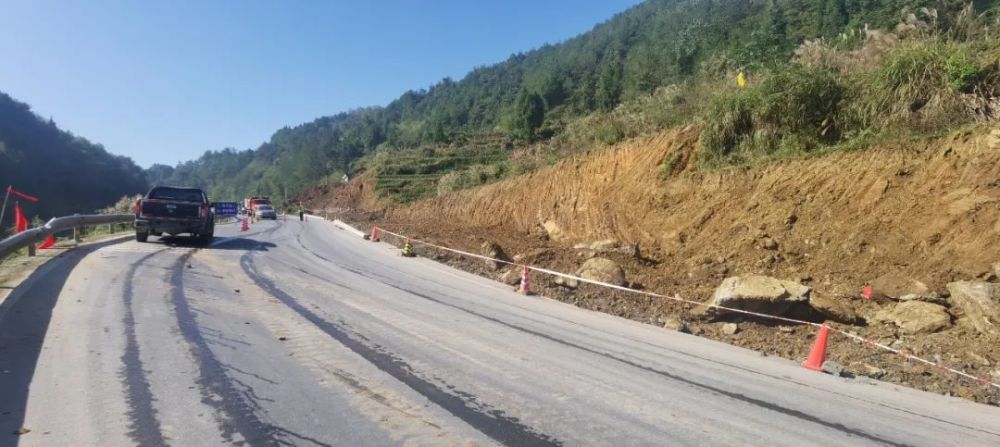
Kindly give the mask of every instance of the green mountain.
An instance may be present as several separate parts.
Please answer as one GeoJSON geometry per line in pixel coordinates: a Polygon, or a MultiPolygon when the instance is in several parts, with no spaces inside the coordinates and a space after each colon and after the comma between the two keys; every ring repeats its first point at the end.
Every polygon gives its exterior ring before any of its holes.
{"type": "MultiPolygon", "coordinates": [[[[967,4],[963,1],[871,0],[648,0],[565,42],[513,55],[498,64],[474,69],[461,80],[445,79],[426,90],[408,91],[388,105],[350,111],[277,131],[267,143],[252,151],[225,150],[205,153],[201,158],[173,167],[153,166],[149,181],[199,185],[210,190],[215,197],[237,198],[254,191],[278,197],[295,194],[319,182],[357,171],[357,159],[377,151],[405,151],[436,146],[464,147],[485,138],[502,135],[501,148],[558,138],[570,125],[591,114],[608,113],[620,105],[651,95],[663,86],[680,85],[693,79],[722,76],[739,69],[762,71],[787,62],[797,46],[807,39],[824,37],[833,42],[848,41],[865,27],[890,29],[926,5],[935,9],[934,25],[941,28],[967,4]]],[[[994,1],[979,1],[975,6],[979,12],[993,6],[994,1]]]]}
{"type": "MultiPolygon", "coordinates": [[[[43,119],[32,112],[29,106],[0,92],[0,186],[4,192],[10,184],[17,190],[39,198],[37,203],[22,202],[22,207],[29,217],[39,216],[44,219],[56,216],[77,213],[89,213],[112,204],[123,196],[146,191],[147,185],[144,170],[127,157],[112,155],[99,145],[60,129],[53,121],[43,119]]],[[[2,226],[12,225],[13,217],[9,206],[2,226]]]]}

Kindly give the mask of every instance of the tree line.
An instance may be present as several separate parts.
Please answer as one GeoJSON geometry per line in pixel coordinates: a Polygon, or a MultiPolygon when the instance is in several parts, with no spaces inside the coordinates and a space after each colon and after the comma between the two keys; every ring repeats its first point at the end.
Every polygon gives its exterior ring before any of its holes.
{"type": "MultiPolygon", "coordinates": [[[[47,218],[76,213],[89,213],[113,203],[124,195],[144,192],[148,185],[144,170],[127,157],[110,154],[100,145],[61,129],[51,119],[44,119],[33,113],[28,105],[18,101],[6,94],[0,94],[0,194],[6,191],[8,185],[40,199],[37,203],[21,202],[22,207],[29,217],[47,218]]],[[[1,227],[12,225],[12,213],[9,206],[1,227]]]]}
{"type": "MultiPolygon", "coordinates": [[[[386,106],[356,109],[276,131],[267,142],[254,149],[240,150],[230,148],[205,152],[201,157],[172,166],[154,165],[142,176],[130,159],[109,155],[102,147],[62,131],[31,113],[27,106],[4,96],[0,102],[0,175],[43,194],[48,191],[74,192],[39,207],[43,213],[78,211],[112,202],[116,197],[143,190],[150,184],[163,183],[204,187],[218,200],[235,199],[254,193],[276,197],[293,196],[320,182],[334,181],[359,169],[358,159],[374,152],[407,150],[436,145],[456,145],[480,135],[504,134],[508,147],[556,137],[573,122],[591,114],[610,111],[622,103],[649,95],[662,86],[676,85],[700,76],[717,76],[739,70],[758,70],[788,61],[794,49],[804,40],[821,37],[838,43],[846,33],[865,27],[890,28],[908,13],[928,5],[940,11],[943,18],[965,6],[965,0],[648,0],[569,40],[513,55],[495,65],[476,67],[460,80],[446,78],[427,88],[408,91],[386,106]],[[72,180],[41,184],[39,176],[30,173],[36,166],[72,180]]],[[[977,1],[979,11],[989,11],[997,1],[977,1]]]]}
{"type": "MultiPolygon", "coordinates": [[[[201,185],[217,196],[240,197],[251,191],[278,196],[294,194],[320,181],[354,171],[357,159],[376,150],[389,151],[455,143],[478,133],[503,132],[511,143],[520,144],[553,137],[565,129],[568,122],[591,113],[610,110],[622,102],[649,94],[661,86],[679,83],[694,76],[758,69],[788,60],[795,47],[805,39],[822,37],[836,41],[842,33],[864,27],[887,28],[900,21],[904,13],[929,5],[943,11],[956,11],[964,5],[964,1],[868,0],[649,0],[617,15],[589,31],[564,42],[513,55],[498,64],[475,68],[461,80],[445,79],[428,88],[408,91],[386,106],[357,109],[277,131],[268,142],[251,151],[226,150],[206,152],[201,158],[172,167],[155,165],[150,171],[152,181],[201,185]]],[[[994,2],[986,1],[980,8],[992,7],[994,2]]]]}

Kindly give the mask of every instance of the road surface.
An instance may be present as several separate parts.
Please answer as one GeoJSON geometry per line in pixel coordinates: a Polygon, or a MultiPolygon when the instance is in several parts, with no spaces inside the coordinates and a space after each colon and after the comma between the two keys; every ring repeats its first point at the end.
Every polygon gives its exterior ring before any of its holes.
{"type": "Polygon", "coordinates": [[[178,240],[118,241],[72,251],[46,264],[10,295],[0,310],[0,446],[69,445],[461,445],[1000,445],[1000,409],[872,381],[842,379],[807,371],[790,362],[700,338],[572,307],[552,300],[518,295],[506,286],[423,259],[405,259],[386,244],[368,242],[326,221],[257,223],[245,234],[235,225],[219,226],[216,241],[209,249],[189,246],[178,240]],[[13,435],[22,426],[31,432],[13,435]]]}

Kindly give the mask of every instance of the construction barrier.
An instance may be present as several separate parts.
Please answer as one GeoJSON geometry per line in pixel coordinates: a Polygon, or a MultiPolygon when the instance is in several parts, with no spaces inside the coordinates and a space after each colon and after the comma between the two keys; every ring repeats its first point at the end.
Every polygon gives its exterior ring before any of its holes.
{"type": "Polygon", "coordinates": [[[530,295],[530,286],[529,271],[527,266],[523,266],[522,270],[520,283],[519,287],[518,292],[524,295],[530,295]]]}
{"type": "Polygon", "coordinates": [[[701,306],[744,315],[795,324],[817,327],[817,338],[810,354],[802,366],[812,370],[821,370],[825,357],[828,335],[830,331],[840,334],[869,348],[887,351],[898,355],[906,360],[912,360],[972,381],[981,385],[993,387],[1000,390],[1000,384],[985,378],[981,378],[938,362],[934,362],[917,356],[904,349],[897,349],[839,328],[819,323],[716,305],[711,303],[705,303],[682,298],[677,294],[670,296],[653,292],[631,289],[626,287],[585,278],[539,267],[502,260],[451,248],[412,238],[373,226],[372,235],[387,234],[412,243],[469,257],[522,268],[522,287],[527,288],[527,272],[531,271],[600,286],[629,293],[665,299],[697,306],[701,306]]]}

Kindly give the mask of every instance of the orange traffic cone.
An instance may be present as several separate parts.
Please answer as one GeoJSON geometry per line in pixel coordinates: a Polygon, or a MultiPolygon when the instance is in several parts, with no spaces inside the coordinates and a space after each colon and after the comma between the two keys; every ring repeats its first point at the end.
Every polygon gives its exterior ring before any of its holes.
{"type": "Polygon", "coordinates": [[[248,219],[247,217],[244,217],[242,221],[241,231],[244,232],[248,231],[249,230],[248,219]]]}
{"type": "Polygon", "coordinates": [[[374,242],[378,242],[379,241],[378,237],[379,237],[378,227],[373,227],[371,232],[370,239],[370,240],[374,242]]]}
{"type": "Polygon", "coordinates": [[[816,371],[821,371],[824,364],[829,330],[828,326],[824,324],[820,326],[815,342],[807,359],[802,363],[802,367],[816,371]]]}
{"type": "Polygon", "coordinates": [[[530,288],[529,271],[527,266],[523,266],[521,278],[520,285],[518,292],[522,294],[526,295],[530,294],[530,288]]]}

